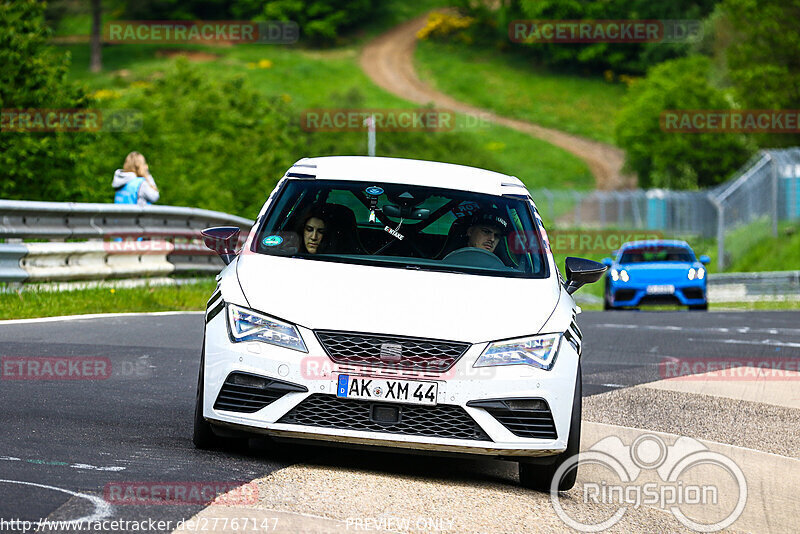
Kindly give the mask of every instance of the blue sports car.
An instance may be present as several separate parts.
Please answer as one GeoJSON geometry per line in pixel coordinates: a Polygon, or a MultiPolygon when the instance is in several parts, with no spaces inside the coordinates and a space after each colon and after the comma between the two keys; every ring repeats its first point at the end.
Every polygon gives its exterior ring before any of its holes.
{"type": "Polygon", "coordinates": [[[625,243],[617,252],[615,258],[607,258],[602,261],[609,267],[606,277],[604,300],[604,309],[608,310],[617,308],[630,307],[652,304],[672,304],[686,306],[694,310],[708,310],[706,269],[704,267],[711,259],[703,254],[698,260],[690,246],[685,241],[669,240],[650,240],[625,243]]]}

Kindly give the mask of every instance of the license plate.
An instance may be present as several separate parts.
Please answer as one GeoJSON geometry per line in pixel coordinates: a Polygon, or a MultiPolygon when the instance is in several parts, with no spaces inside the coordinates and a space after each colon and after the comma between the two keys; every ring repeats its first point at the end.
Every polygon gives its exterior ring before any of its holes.
{"type": "Polygon", "coordinates": [[[438,389],[438,383],[434,382],[420,381],[381,379],[366,377],[356,377],[348,375],[338,375],[337,397],[349,398],[387,402],[393,402],[428,405],[435,405],[437,401],[438,389]]]}
{"type": "Polygon", "coordinates": [[[673,294],[675,290],[674,285],[651,285],[647,287],[647,294],[653,295],[656,294],[673,294]]]}

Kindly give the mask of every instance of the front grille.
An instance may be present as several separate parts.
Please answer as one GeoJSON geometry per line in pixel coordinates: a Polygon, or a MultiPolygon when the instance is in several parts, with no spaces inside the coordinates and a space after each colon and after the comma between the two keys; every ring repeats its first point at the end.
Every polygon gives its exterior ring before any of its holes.
{"type": "Polygon", "coordinates": [[[631,300],[635,297],[636,291],[632,289],[620,289],[615,292],[615,301],[627,301],[631,300]]]}
{"type": "Polygon", "coordinates": [[[680,305],[680,301],[676,296],[672,295],[647,295],[641,299],[640,304],[643,305],[680,305]]]}
{"type": "Polygon", "coordinates": [[[704,298],[704,293],[702,288],[686,288],[682,290],[683,294],[686,299],[700,299],[704,298]]]}
{"type": "Polygon", "coordinates": [[[316,336],[327,353],[334,362],[344,364],[436,372],[442,372],[451,368],[471,345],[465,343],[406,337],[329,331],[315,331],[316,336]],[[380,359],[383,353],[384,359],[380,359]]]}
{"type": "Polygon", "coordinates": [[[326,394],[312,394],[281,418],[278,422],[282,423],[358,431],[366,431],[440,438],[491,441],[489,437],[462,407],[451,405],[422,406],[367,402],[342,398],[326,394]],[[373,404],[384,408],[389,406],[399,409],[399,418],[397,423],[382,423],[373,420],[373,404]]]}
{"type": "Polygon", "coordinates": [[[214,404],[214,409],[246,413],[253,413],[267,406],[289,392],[308,392],[306,387],[249,373],[235,372],[228,375],[214,404]]]}
{"type": "Polygon", "coordinates": [[[548,404],[542,399],[491,399],[493,400],[470,401],[467,405],[471,407],[483,408],[516,436],[526,438],[557,439],[557,433],[554,421],[548,404]]]}

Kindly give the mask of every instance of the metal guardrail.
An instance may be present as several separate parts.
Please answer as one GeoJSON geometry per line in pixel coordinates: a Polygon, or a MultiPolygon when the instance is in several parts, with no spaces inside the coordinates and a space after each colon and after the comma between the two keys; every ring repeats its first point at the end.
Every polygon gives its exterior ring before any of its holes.
{"type": "Polygon", "coordinates": [[[217,256],[203,246],[199,233],[203,228],[223,225],[239,227],[245,236],[255,221],[219,212],[187,207],[45,202],[0,200],[0,240],[12,241],[0,244],[0,282],[24,282],[131,278],[195,272],[217,273],[224,265],[217,256]],[[48,240],[61,242],[23,242],[27,240],[48,240]]]}
{"type": "Polygon", "coordinates": [[[800,300],[800,271],[778,271],[774,272],[728,273],[710,274],[708,280],[708,299],[712,302],[746,302],[762,300],[800,300]]]}

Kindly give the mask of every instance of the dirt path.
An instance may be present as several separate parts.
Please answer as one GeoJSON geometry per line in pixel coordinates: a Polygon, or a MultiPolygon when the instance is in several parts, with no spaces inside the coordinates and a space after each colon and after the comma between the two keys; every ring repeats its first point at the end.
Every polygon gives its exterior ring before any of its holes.
{"type": "Polygon", "coordinates": [[[390,92],[409,101],[421,104],[432,103],[436,106],[463,113],[478,114],[491,121],[543,140],[574,154],[585,161],[595,177],[597,188],[604,190],[622,189],[636,187],[635,176],[625,175],[621,171],[624,160],[624,152],[614,146],[547,128],[525,121],[501,116],[489,111],[463,103],[436,90],[420,80],[414,69],[413,58],[417,31],[425,25],[427,14],[396,27],[367,44],[361,55],[361,67],[375,83],[390,92]]]}

